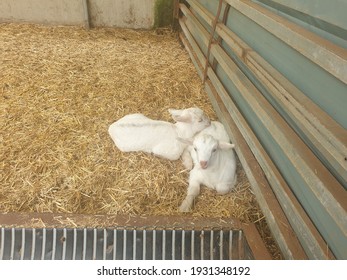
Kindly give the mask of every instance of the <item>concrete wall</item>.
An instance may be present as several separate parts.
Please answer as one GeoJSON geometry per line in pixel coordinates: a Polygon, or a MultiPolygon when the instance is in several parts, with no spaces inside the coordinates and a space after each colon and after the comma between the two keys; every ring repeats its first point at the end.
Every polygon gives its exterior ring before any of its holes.
{"type": "Polygon", "coordinates": [[[50,24],[78,25],[82,25],[84,22],[84,15],[83,4],[81,0],[5,0],[0,0],[0,22],[26,22],[50,24]]]}
{"type": "Polygon", "coordinates": [[[110,26],[114,27],[135,28],[144,28],[149,29],[153,26],[154,22],[154,4],[155,0],[98,0],[94,1],[89,1],[89,10],[91,25],[94,26],[110,26]]]}
{"type": "Polygon", "coordinates": [[[158,27],[162,24],[158,20],[158,16],[163,15],[166,19],[172,16],[172,12],[169,16],[166,11],[168,6],[172,7],[172,0],[14,0],[0,0],[0,22],[24,22],[48,24],[71,25],[107,26],[112,27],[132,28],[136,29],[140,28],[149,29],[154,27],[158,27]],[[160,10],[165,8],[165,12],[160,10]]]}

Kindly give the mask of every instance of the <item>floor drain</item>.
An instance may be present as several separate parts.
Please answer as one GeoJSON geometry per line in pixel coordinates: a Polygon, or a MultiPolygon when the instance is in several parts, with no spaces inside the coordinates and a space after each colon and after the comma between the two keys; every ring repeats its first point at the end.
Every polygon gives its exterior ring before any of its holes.
{"type": "Polygon", "coordinates": [[[197,260],[208,259],[222,260],[237,259],[254,259],[253,255],[242,230],[179,230],[115,228],[109,229],[93,228],[0,228],[0,260],[112,260],[172,260],[193,259],[197,260]]]}

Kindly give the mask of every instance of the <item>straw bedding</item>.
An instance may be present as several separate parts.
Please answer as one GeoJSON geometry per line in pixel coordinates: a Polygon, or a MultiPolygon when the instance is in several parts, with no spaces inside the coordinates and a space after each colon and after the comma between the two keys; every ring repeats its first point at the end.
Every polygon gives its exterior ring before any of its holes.
{"type": "MultiPolygon", "coordinates": [[[[141,31],[100,28],[87,31],[79,27],[46,27],[35,25],[0,24],[0,31],[0,195],[0,212],[33,212],[114,214],[177,215],[177,209],[186,193],[188,175],[180,161],[172,162],[141,153],[121,153],[114,145],[107,132],[108,125],[126,114],[140,112],[151,118],[171,121],[167,108],[185,108],[195,106],[202,108],[212,119],[217,119],[188,55],[171,32],[158,34],[154,31],[141,31]]],[[[190,215],[205,217],[235,217],[244,222],[255,222],[264,224],[263,216],[260,212],[242,167],[238,165],[238,183],[234,192],[222,197],[205,188],[197,199],[194,210],[190,215]]],[[[263,234],[269,234],[265,225],[263,234]]]]}

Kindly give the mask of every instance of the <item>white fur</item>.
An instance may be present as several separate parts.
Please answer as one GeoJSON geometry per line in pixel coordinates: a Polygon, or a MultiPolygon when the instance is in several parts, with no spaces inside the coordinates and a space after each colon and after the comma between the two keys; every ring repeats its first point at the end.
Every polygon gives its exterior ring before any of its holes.
{"type": "Polygon", "coordinates": [[[236,185],[236,161],[234,153],[232,149],[235,145],[224,141],[220,141],[208,134],[198,134],[192,143],[193,150],[192,151],[194,164],[194,168],[190,172],[188,191],[186,197],[179,208],[180,212],[188,212],[191,208],[195,198],[200,194],[200,186],[204,185],[209,188],[216,190],[218,194],[226,194],[236,185]]]}
{"type": "MultiPolygon", "coordinates": [[[[207,134],[212,136],[217,140],[225,142],[230,142],[230,139],[227,133],[223,124],[217,121],[212,121],[210,126],[204,129],[195,136],[196,137],[203,134],[207,134]]],[[[195,154],[193,151],[192,145],[188,145],[184,151],[182,155],[182,160],[183,164],[187,170],[191,170],[193,167],[193,156],[194,158],[195,154]]]]}
{"type": "Polygon", "coordinates": [[[141,151],[154,154],[154,155],[171,160],[178,160],[187,145],[187,144],[181,142],[176,138],[182,138],[184,139],[193,137],[194,135],[210,125],[210,120],[200,108],[189,108],[187,109],[179,110],[169,109],[169,111],[176,123],[175,124],[163,121],[153,120],[141,114],[135,114],[127,115],[110,125],[108,132],[117,147],[124,152],[137,151],[141,151]]]}

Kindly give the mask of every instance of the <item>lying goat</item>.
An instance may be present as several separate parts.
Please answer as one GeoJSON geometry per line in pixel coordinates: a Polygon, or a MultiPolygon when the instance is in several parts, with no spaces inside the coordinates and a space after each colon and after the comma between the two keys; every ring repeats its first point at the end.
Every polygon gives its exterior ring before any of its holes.
{"type": "MultiPolygon", "coordinates": [[[[209,188],[216,190],[218,194],[226,194],[236,185],[236,161],[234,153],[232,149],[234,145],[227,142],[217,140],[212,136],[208,134],[198,134],[194,140],[188,140],[193,148],[192,152],[192,156],[194,164],[194,168],[190,172],[188,191],[186,197],[179,208],[180,212],[188,212],[191,208],[195,198],[200,194],[200,185],[204,185],[209,188]]],[[[186,142],[187,140],[180,140],[186,142]]]]}
{"type": "Polygon", "coordinates": [[[187,145],[178,140],[178,138],[186,139],[194,136],[194,135],[210,125],[210,120],[200,108],[189,108],[187,109],[179,110],[169,109],[169,111],[176,123],[175,124],[163,121],[153,120],[141,114],[133,114],[127,115],[110,125],[108,132],[116,145],[122,152],[141,151],[151,153],[157,156],[171,160],[175,160],[179,159],[187,145]]]}
{"type": "MultiPolygon", "coordinates": [[[[212,121],[210,126],[209,126],[198,133],[195,137],[202,134],[208,134],[212,136],[217,140],[225,142],[230,142],[230,139],[227,133],[223,124],[217,121],[212,121]]],[[[193,167],[193,162],[192,157],[194,157],[194,154],[192,145],[188,145],[184,151],[182,155],[182,160],[183,164],[187,170],[191,170],[193,167]]]]}

